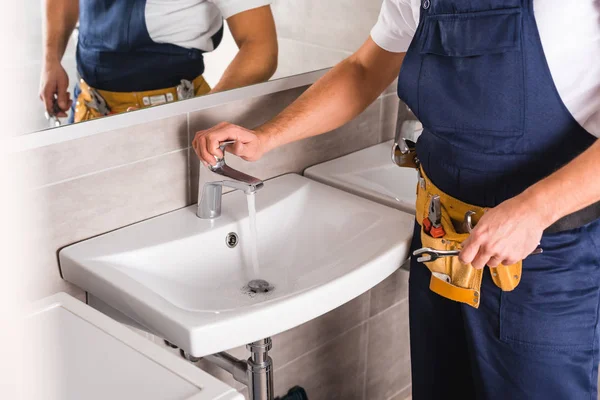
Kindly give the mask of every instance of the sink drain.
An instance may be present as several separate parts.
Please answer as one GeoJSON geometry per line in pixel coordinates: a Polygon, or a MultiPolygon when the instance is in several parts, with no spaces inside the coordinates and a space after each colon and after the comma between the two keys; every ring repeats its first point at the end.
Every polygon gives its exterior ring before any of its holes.
{"type": "Polygon", "coordinates": [[[226,235],[226,243],[229,248],[233,248],[236,247],[239,241],[239,239],[236,233],[232,232],[226,235]]]}
{"type": "Polygon", "coordinates": [[[255,279],[257,280],[253,280],[248,283],[248,288],[249,288],[251,292],[258,293],[266,293],[273,290],[275,288],[266,281],[261,279],[255,279]]]}

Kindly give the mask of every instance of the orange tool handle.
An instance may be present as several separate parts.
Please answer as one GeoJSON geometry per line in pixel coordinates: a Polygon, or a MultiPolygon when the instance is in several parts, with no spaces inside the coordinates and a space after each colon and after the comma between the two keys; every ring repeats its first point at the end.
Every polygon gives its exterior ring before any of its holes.
{"type": "Polygon", "coordinates": [[[434,226],[432,226],[429,233],[433,238],[440,238],[444,236],[445,234],[445,232],[442,226],[441,225],[436,227],[434,226]]]}
{"type": "Polygon", "coordinates": [[[423,223],[423,228],[425,232],[429,234],[431,230],[432,226],[432,224],[429,218],[424,218],[423,223]]]}

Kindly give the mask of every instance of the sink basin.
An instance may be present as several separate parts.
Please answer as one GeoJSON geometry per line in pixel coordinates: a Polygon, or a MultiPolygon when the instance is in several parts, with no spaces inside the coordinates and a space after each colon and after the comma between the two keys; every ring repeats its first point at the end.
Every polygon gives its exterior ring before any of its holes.
{"type": "Polygon", "coordinates": [[[310,178],[349,192],[397,209],[414,214],[415,210],[417,177],[417,173],[415,169],[399,167],[391,161],[392,140],[356,152],[325,163],[320,164],[305,170],[304,175],[310,178]]]}
{"type": "Polygon", "coordinates": [[[407,259],[414,218],[408,214],[364,199],[295,174],[289,174],[270,180],[256,195],[259,270],[255,272],[250,251],[251,239],[246,195],[238,191],[223,195],[222,216],[212,221],[197,218],[195,205],[160,216],[66,247],[59,252],[61,270],[64,278],[80,287],[153,333],[177,345],[195,357],[201,357],[268,337],[301,324],[333,309],[367,291],[395,271],[407,259]],[[265,279],[270,285],[268,292],[255,294],[247,285],[254,279],[265,279]],[[231,232],[238,236],[238,244],[231,249],[231,232]]]}

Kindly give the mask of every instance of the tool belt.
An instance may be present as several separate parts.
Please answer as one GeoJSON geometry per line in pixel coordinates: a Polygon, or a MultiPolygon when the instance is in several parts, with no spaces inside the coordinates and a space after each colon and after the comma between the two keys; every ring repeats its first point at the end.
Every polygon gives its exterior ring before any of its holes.
{"type": "MultiPolygon", "coordinates": [[[[473,212],[471,219],[475,225],[484,213],[484,208],[465,203],[444,193],[431,182],[419,166],[419,183],[417,187],[416,217],[421,227],[421,239],[423,247],[428,247],[438,250],[461,250],[463,241],[469,237],[469,233],[462,233],[460,228],[467,213],[473,212]],[[444,232],[444,236],[436,238],[427,233],[423,226],[423,222],[428,216],[428,211],[431,200],[434,195],[439,195],[441,206],[441,222],[444,232]]],[[[478,308],[480,301],[480,291],[483,269],[476,269],[469,264],[462,264],[457,257],[443,257],[424,263],[432,273],[430,284],[430,290],[446,298],[478,308]]],[[[522,261],[515,264],[507,266],[501,265],[495,268],[490,268],[493,281],[502,291],[512,291],[518,284],[521,277],[522,261]]]]}
{"type": "Polygon", "coordinates": [[[79,84],[81,92],[76,100],[74,122],[80,122],[94,119],[109,115],[121,113],[135,109],[140,109],[204,95],[210,92],[211,88],[201,74],[191,82],[186,80],[182,80],[180,85],[175,87],[139,92],[115,92],[91,88],[83,79],[80,79],[79,84]]]}

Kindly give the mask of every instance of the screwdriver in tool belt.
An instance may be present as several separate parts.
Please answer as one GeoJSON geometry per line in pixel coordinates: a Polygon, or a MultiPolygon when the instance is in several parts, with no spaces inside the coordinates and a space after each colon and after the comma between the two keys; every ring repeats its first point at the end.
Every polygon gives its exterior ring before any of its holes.
{"type": "Polygon", "coordinates": [[[444,236],[445,232],[441,224],[441,201],[439,195],[434,195],[431,199],[429,207],[428,217],[423,220],[423,226],[426,233],[435,238],[440,238],[444,236]]]}

